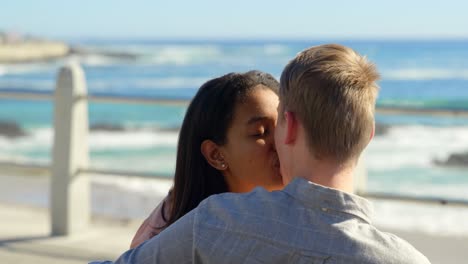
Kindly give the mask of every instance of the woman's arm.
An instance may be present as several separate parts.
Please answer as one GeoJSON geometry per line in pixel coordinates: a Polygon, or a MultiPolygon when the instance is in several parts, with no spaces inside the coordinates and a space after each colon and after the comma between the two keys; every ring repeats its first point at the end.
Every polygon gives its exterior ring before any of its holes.
{"type": "Polygon", "coordinates": [[[138,246],[145,241],[150,239],[158,234],[165,228],[166,222],[162,214],[162,210],[164,210],[164,216],[168,216],[171,206],[169,200],[169,195],[164,198],[161,202],[152,212],[148,218],[144,220],[144,221],[137,231],[131,243],[130,248],[132,249],[138,246]]]}

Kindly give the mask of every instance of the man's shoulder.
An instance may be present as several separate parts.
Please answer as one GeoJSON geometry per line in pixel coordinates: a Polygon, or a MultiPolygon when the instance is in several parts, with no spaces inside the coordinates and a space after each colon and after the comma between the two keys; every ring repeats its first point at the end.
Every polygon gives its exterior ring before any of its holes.
{"type": "Polygon", "coordinates": [[[380,250],[389,258],[395,261],[391,263],[418,263],[425,264],[430,263],[428,259],[408,242],[394,234],[386,232],[377,231],[380,238],[377,238],[376,241],[380,240],[380,250]]]}

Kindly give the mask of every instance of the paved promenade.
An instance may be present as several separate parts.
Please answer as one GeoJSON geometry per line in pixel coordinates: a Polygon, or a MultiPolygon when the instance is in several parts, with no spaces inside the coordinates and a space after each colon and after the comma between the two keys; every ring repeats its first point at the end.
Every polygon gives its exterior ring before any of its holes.
{"type": "Polygon", "coordinates": [[[139,223],[119,222],[115,220],[105,219],[95,219],[89,230],[80,234],[69,237],[50,237],[49,216],[47,210],[24,206],[16,206],[4,204],[0,204],[0,217],[1,221],[0,232],[0,263],[5,264],[37,264],[46,263],[50,264],[61,263],[65,264],[86,263],[91,260],[115,259],[120,253],[125,251],[128,247],[133,234],[138,227],[139,223]]]}

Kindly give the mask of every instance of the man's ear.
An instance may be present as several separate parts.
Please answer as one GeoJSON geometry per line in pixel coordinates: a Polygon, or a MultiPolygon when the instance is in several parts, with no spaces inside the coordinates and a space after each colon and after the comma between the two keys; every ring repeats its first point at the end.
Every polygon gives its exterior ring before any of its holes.
{"type": "Polygon", "coordinates": [[[375,128],[376,130],[375,126],[375,122],[373,122],[373,125],[370,137],[369,142],[372,140],[375,135],[375,128]]]}
{"type": "Polygon", "coordinates": [[[298,129],[298,121],[296,116],[294,112],[287,111],[283,114],[285,115],[286,129],[286,134],[284,143],[287,144],[293,144],[296,140],[298,129]]]}
{"type": "Polygon", "coordinates": [[[210,140],[204,140],[201,145],[201,151],[207,162],[214,168],[221,171],[227,169],[228,165],[225,160],[223,155],[222,154],[220,148],[217,144],[210,140]]]}

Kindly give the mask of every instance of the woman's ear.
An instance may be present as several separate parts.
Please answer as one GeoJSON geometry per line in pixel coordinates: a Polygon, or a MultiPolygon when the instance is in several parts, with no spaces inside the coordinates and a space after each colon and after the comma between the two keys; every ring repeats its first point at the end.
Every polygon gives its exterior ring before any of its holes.
{"type": "Polygon", "coordinates": [[[201,145],[201,151],[207,162],[214,168],[218,170],[223,171],[227,169],[228,165],[224,158],[224,157],[221,152],[220,148],[217,144],[210,140],[204,140],[201,145]]]}

